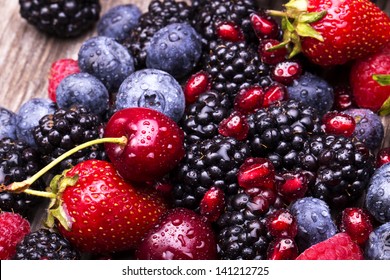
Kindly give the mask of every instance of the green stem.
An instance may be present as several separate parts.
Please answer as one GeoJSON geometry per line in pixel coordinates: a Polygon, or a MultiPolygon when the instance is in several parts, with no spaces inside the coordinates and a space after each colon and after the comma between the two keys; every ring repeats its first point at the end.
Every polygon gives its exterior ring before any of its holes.
{"type": "Polygon", "coordinates": [[[52,199],[54,199],[56,198],[56,194],[55,194],[51,192],[39,191],[31,189],[26,189],[25,191],[24,189],[24,193],[31,195],[37,196],[40,197],[44,197],[52,199]]]}
{"type": "Polygon", "coordinates": [[[284,17],[288,16],[286,12],[275,10],[268,10],[265,12],[269,15],[277,17],[284,17]]]}

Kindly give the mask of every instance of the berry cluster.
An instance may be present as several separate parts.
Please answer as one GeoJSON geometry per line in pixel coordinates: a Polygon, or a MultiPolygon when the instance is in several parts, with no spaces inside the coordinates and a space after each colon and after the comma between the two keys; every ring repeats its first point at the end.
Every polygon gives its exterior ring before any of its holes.
{"type": "MultiPolygon", "coordinates": [[[[48,97],[27,100],[16,113],[0,107],[0,249],[1,259],[70,259],[91,258],[180,259],[284,259],[389,259],[390,217],[390,149],[382,146],[384,129],[379,115],[389,112],[390,34],[390,17],[369,1],[311,1],[304,16],[297,15],[296,1],[291,1],[284,12],[267,10],[251,0],[195,0],[190,3],[170,0],[152,0],[146,12],[131,4],[113,7],[97,21],[98,35],[83,41],[77,59],[62,58],[54,62],[50,70],[48,97]],[[31,233],[30,225],[44,205],[48,205],[47,219],[31,233]],[[337,15],[348,28],[328,30],[329,22],[337,15]],[[362,9],[369,14],[363,22],[355,22],[355,13],[361,18],[362,9]],[[282,14],[282,24],[275,18],[282,14]]],[[[45,1],[20,1],[22,15],[49,33],[64,32],[70,37],[83,32],[99,14],[98,1],[58,1],[50,5],[45,1]],[[89,22],[69,18],[59,25],[53,24],[60,16],[78,15],[89,22]]]]}

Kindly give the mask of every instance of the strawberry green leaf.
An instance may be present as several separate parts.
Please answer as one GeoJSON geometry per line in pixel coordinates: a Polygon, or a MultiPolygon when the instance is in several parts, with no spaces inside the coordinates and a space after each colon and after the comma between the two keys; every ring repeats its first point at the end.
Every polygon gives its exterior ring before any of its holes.
{"type": "Polygon", "coordinates": [[[308,0],[291,0],[283,6],[287,7],[286,8],[295,10],[299,12],[306,12],[308,8],[308,0]]]}
{"type": "Polygon", "coordinates": [[[379,115],[381,116],[385,116],[390,114],[390,96],[382,105],[379,111],[379,115]]]}
{"type": "Polygon", "coordinates": [[[320,41],[324,41],[324,40],[321,34],[314,29],[310,24],[298,22],[296,29],[297,34],[302,37],[309,37],[314,38],[320,41]]]}
{"type": "Polygon", "coordinates": [[[376,74],[372,76],[373,80],[377,81],[381,86],[386,86],[390,85],[390,74],[376,74]]]}
{"type": "Polygon", "coordinates": [[[318,21],[322,19],[327,14],[327,10],[326,12],[325,10],[320,12],[304,13],[300,15],[298,20],[299,22],[308,23],[313,23],[318,21]]]}

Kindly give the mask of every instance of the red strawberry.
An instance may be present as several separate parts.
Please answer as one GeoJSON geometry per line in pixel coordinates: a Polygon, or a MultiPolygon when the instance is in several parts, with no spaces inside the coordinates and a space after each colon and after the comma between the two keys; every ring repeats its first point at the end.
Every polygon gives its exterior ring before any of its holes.
{"type": "Polygon", "coordinates": [[[16,247],[19,242],[24,238],[24,236],[30,232],[30,226],[29,222],[20,215],[15,213],[7,212],[0,212],[0,260],[7,260],[12,258],[15,253],[16,247]]]}
{"type": "Polygon", "coordinates": [[[299,260],[363,260],[363,253],[359,246],[354,242],[348,234],[344,233],[338,233],[331,237],[310,247],[300,254],[296,259],[299,260]]]}
{"type": "Polygon", "coordinates": [[[78,164],[65,173],[54,178],[50,185],[55,197],[52,201],[47,224],[52,227],[56,220],[60,233],[74,245],[80,252],[108,253],[133,249],[138,245],[142,237],[154,226],[158,219],[166,210],[166,206],[160,197],[150,187],[147,191],[136,188],[121,178],[111,163],[98,160],[88,160],[78,164]]]}
{"type": "Polygon", "coordinates": [[[388,114],[390,105],[383,104],[390,98],[390,85],[381,85],[378,81],[374,80],[374,75],[383,74],[390,74],[390,44],[389,44],[379,52],[356,61],[351,68],[350,77],[350,81],[353,97],[358,107],[363,108],[370,109],[375,112],[380,111],[381,114],[388,114]]]}
{"type": "Polygon", "coordinates": [[[56,100],[56,90],[60,82],[66,77],[72,74],[79,73],[80,71],[77,60],[69,59],[60,59],[56,61],[51,65],[50,73],[49,71],[48,92],[49,98],[55,102],[56,100]]]}
{"type": "Polygon", "coordinates": [[[284,42],[281,46],[292,43],[294,47],[291,54],[292,56],[302,51],[312,62],[324,66],[344,64],[348,61],[364,57],[371,53],[375,53],[387,43],[390,41],[390,20],[389,16],[369,0],[302,0],[300,1],[292,0],[285,5],[286,11],[282,13],[269,10],[269,14],[274,15],[283,16],[282,24],[285,28],[284,33],[284,42]]]}
{"type": "Polygon", "coordinates": [[[160,260],[200,260],[215,259],[217,256],[217,249],[215,235],[210,225],[204,218],[193,211],[185,208],[176,208],[169,211],[161,218],[159,222],[145,237],[137,249],[135,254],[137,259],[160,260]]]}

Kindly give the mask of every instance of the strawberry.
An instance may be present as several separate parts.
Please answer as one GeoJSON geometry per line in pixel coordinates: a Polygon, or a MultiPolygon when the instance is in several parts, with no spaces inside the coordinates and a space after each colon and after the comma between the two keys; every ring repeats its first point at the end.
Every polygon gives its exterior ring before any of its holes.
{"type": "Polygon", "coordinates": [[[296,260],[359,260],[363,259],[363,253],[359,245],[354,242],[348,234],[344,233],[338,233],[333,236],[308,248],[297,257],[296,260]]]}
{"type": "Polygon", "coordinates": [[[390,42],[390,20],[389,16],[369,0],[290,0],[285,6],[285,12],[271,11],[267,12],[271,15],[282,16],[282,26],[284,30],[284,39],[280,46],[290,45],[294,45],[290,57],[301,52],[314,63],[324,66],[340,65],[352,60],[364,57],[371,53],[375,53],[388,42],[390,42]]]}
{"type": "Polygon", "coordinates": [[[388,44],[382,49],[376,53],[356,61],[353,63],[350,73],[350,81],[353,97],[358,107],[363,108],[370,109],[375,112],[378,112],[383,115],[390,113],[390,84],[381,84],[380,81],[374,80],[381,76],[390,75],[390,44],[388,44]]]}
{"type": "Polygon", "coordinates": [[[127,250],[135,248],[147,231],[151,229],[166,209],[165,204],[150,187],[149,191],[138,189],[120,177],[110,162],[96,160],[88,160],[78,164],[61,175],[54,177],[50,185],[51,191],[55,194],[51,202],[47,224],[49,226],[58,225],[59,232],[72,243],[75,248],[82,252],[97,253],[109,253],[127,250]]]}
{"type": "Polygon", "coordinates": [[[54,62],[51,66],[49,74],[48,89],[48,94],[49,98],[55,102],[56,100],[56,90],[60,82],[66,77],[72,74],[79,73],[80,71],[77,60],[70,59],[68,58],[63,58],[65,59],[60,59],[54,62]]]}

